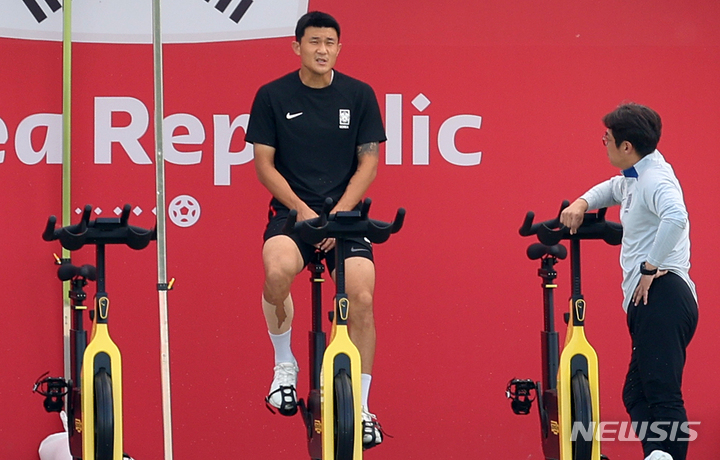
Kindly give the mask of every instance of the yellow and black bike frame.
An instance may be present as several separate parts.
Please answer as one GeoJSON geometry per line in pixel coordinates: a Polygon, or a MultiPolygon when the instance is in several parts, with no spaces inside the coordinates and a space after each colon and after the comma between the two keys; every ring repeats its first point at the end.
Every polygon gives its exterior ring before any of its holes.
{"type": "Polygon", "coordinates": [[[507,395],[512,401],[511,407],[516,414],[529,415],[534,390],[538,401],[543,452],[545,460],[600,460],[605,458],[601,453],[598,433],[600,417],[599,404],[599,371],[597,354],[585,336],[585,325],[587,306],[581,288],[580,240],[600,240],[612,245],[620,245],[622,240],[622,225],[605,220],[606,208],[599,209],[596,213],[585,213],[582,223],[574,232],[559,222],[562,211],[569,206],[569,201],[563,201],[557,218],[543,222],[533,224],[534,212],[528,212],[519,231],[521,236],[537,235],[539,242],[530,246],[526,253],[531,260],[541,259],[541,267],[537,274],[542,278],[544,321],[544,327],[541,332],[542,382],[534,382],[529,379],[513,379],[508,383],[507,395]],[[571,270],[571,295],[569,305],[569,312],[564,315],[567,328],[564,347],[560,353],[558,334],[554,327],[553,295],[557,274],[554,267],[558,260],[566,258],[567,252],[561,240],[570,240],[571,270]]]}
{"type": "Polygon", "coordinates": [[[110,336],[108,328],[110,300],[105,288],[105,244],[123,244],[135,250],[144,249],[156,236],[156,231],[128,225],[131,207],[128,203],[123,208],[120,218],[99,218],[91,222],[92,205],[85,205],[80,223],[55,229],[56,217],[50,216],[42,236],[45,241],[59,240],[65,250],[72,251],[78,250],[87,245],[96,245],[96,267],[89,266],[77,267],[69,265],[69,259],[59,259],[58,277],[63,281],[70,281],[72,286],[68,296],[72,302],[72,316],[70,332],[70,379],[62,382],[63,387],[68,389],[67,411],[69,420],[69,435],[70,453],[74,459],[93,460],[123,460],[122,365],[120,351],[110,336]],[[84,303],[87,296],[83,289],[88,280],[95,280],[97,289],[94,298],[94,309],[89,313],[93,323],[89,342],[83,323],[83,315],[87,308],[84,303]]]}
{"type": "MultiPolygon", "coordinates": [[[[312,329],[309,334],[310,366],[310,390],[306,404],[302,399],[299,403],[302,415],[308,431],[308,449],[311,459],[317,460],[324,459],[342,460],[362,458],[362,431],[360,395],[361,387],[359,378],[351,378],[352,412],[354,420],[351,452],[343,452],[344,458],[339,458],[336,454],[336,437],[335,429],[336,411],[340,409],[335,406],[335,379],[340,371],[349,377],[361,375],[360,357],[359,352],[350,339],[347,324],[350,306],[348,297],[340,291],[336,294],[332,322],[330,343],[326,345],[326,335],[323,331],[322,322],[322,286],[325,267],[322,262],[322,253],[318,251],[307,267],[311,274],[310,278],[312,289],[312,329]]],[[[344,262],[338,272],[341,276],[339,289],[344,289],[344,262]]]]}
{"type": "Polygon", "coordinates": [[[371,201],[365,198],[360,209],[329,214],[334,202],[327,198],[320,217],[310,221],[296,222],[297,213],[292,209],[283,230],[287,235],[295,231],[306,243],[315,245],[326,238],[335,238],[335,293],[331,335],[328,345],[322,327],[322,275],[325,269],[322,260],[323,254],[318,251],[307,267],[311,273],[312,297],[312,329],[309,336],[310,366],[310,392],[306,403],[301,399],[298,404],[307,432],[309,453],[312,460],[360,460],[363,455],[363,433],[361,395],[361,359],[359,351],[350,338],[348,324],[352,309],[349,298],[345,290],[345,241],[349,238],[363,238],[367,241],[378,244],[386,241],[392,233],[398,232],[403,225],[405,210],[400,207],[393,222],[388,223],[367,219],[371,201]]]}
{"type": "MultiPolygon", "coordinates": [[[[105,431],[99,438],[104,439],[112,438],[112,460],[123,460],[122,385],[122,370],[121,355],[118,347],[111,339],[108,328],[110,301],[105,290],[104,258],[105,246],[98,244],[97,249],[97,293],[94,300],[93,322],[90,339],[82,355],[79,402],[81,410],[75,413],[72,422],[73,435],[79,435],[82,441],[82,459],[96,460],[96,445],[98,422],[95,418],[97,405],[113,404],[108,428],[107,419],[103,425],[105,431]],[[108,384],[111,390],[110,394],[98,395],[97,385],[108,384]],[[105,380],[97,382],[96,378],[105,380]]],[[[109,407],[97,409],[109,411],[109,407]]]]}
{"type": "Polygon", "coordinates": [[[334,399],[336,376],[341,372],[346,372],[352,385],[352,412],[354,420],[353,429],[352,460],[362,459],[362,440],[361,397],[361,358],[358,350],[350,339],[347,324],[350,306],[350,302],[346,295],[342,294],[335,297],[335,312],[330,341],[324,353],[321,375],[321,407],[323,423],[323,460],[345,460],[335,457],[335,426],[332,422],[338,414],[334,399]]]}
{"type": "Polygon", "coordinates": [[[330,339],[326,346],[326,336],[322,328],[322,289],[324,266],[322,262],[322,253],[318,251],[307,267],[311,274],[312,298],[312,329],[309,334],[310,368],[310,390],[307,401],[299,400],[300,411],[307,429],[308,451],[312,460],[358,460],[362,458],[361,377],[361,360],[359,351],[350,338],[348,330],[348,323],[350,311],[350,300],[345,292],[344,249],[342,238],[338,238],[336,244],[336,290],[330,339]],[[336,389],[336,382],[343,387],[336,389]],[[338,398],[339,407],[336,403],[336,394],[338,398]],[[336,434],[336,428],[342,431],[336,434]]]}
{"type": "Polygon", "coordinates": [[[361,460],[363,451],[362,444],[361,391],[361,359],[359,351],[350,338],[348,330],[348,323],[350,312],[350,300],[345,292],[345,251],[344,238],[336,238],[335,254],[336,258],[335,280],[336,292],[334,300],[334,313],[330,339],[323,355],[320,377],[320,396],[322,420],[322,460],[361,460]],[[352,419],[351,426],[344,426],[353,433],[335,433],[338,417],[348,416],[350,406],[352,410],[352,419]],[[351,387],[348,395],[346,387],[343,395],[345,407],[336,407],[335,395],[344,389],[336,388],[336,382],[347,383],[348,377],[351,387]],[[338,436],[352,436],[352,447],[341,453],[338,448],[338,436]]]}
{"type": "MultiPolygon", "coordinates": [[[[586,379],[589,388],[591,411],[590,418],[592,433],[591,460],[600,460],[600,443],[597,434],[600,419],[599,408],[599,372],[597,355],[585,336],[584,327],[586,312],[586,302],[582,295],[580,287],[580,239],[571,239],[571,247],[572,295],[570,300],[567,333],[564,347],[560,357],[557,382],[558,406],[558,418],[560,450],[560,460],[573,460],[573,425],[576,421],[572,411],[573,388],[572,383],[574,377],[579,380],[586,379]]],[[[575,437],[581,437],[585,434],[576,429],[575,437]]]]}

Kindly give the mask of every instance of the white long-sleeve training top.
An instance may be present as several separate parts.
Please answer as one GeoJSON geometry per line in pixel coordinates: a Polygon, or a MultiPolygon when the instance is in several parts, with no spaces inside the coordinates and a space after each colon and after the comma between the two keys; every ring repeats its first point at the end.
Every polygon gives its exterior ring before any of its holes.
{"type": "Polygon", "coordinates": [[[670,164],[666,162],[661,153],[657,150],[644,157],[632,167],[622,171],[622,175],[616,176],[595,186],[581,196],[588,204],[590,210],[621,204],[620,217],[623,228],[620,262],[623,272],[623,280],[622,287],[624,295],[623,307],[626,311],[641,277],[640,270],[641,262],[646,261],[662,270],[668,270],[680,276],[689,286],[697,302],[696,288],[689,275],[690,259],[689,221],[681,187],[670,164]]]}

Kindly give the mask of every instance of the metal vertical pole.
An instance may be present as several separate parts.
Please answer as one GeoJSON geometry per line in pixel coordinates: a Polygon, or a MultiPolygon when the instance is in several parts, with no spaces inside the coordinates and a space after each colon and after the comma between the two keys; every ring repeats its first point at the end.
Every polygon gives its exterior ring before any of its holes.
{"type": "MultiPolygon", "coordinates": [[[[64,0],[63,9],[63,116],[62,175],[62,226],[67,226],[71,224],[71,130],[71,100],[72,52],[72,0],[64,0]]],[[[63,284],[63,326],[64,374],[66,379],[74,378],[71,374],[70,341],[70,334],[72,310],[70,300],[67,294],[70,288],[70,282],[66,280],[63,284]]],[[[62,259],[69,259],[71,254],[67,249],[62,248],[62,259]]]]}
{"type": "Polygon", "coordinates": [[[163,122],[164,116],[163,103],[163,65],[161,19],[161,0],[153,0],[152,16],[153,20],[154,85],[156,165],[156,207],[157,229],[158,283],[160,327],[162,400],[163,414],[164,452],[165,460],[173,459],[171,390],[169,347],[168,306],[167,300],[168,286],[166,268],[166,245],[165,224],[166,220],[165,205],[165,179],[163,145],[163,122]]]}

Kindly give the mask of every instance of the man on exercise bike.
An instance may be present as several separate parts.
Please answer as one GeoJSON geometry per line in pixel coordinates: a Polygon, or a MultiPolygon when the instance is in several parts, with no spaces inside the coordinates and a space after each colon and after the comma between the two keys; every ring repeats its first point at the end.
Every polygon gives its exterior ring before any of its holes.
{"type": "MultiPolygon", "coordinates": [[[[297,362],[291,350],[291,331],[293,308],[290,287],[295,277],[308,263],[317,249],[326,251],[328,268],[334,274],[334,239],[326,239],[314,247],[293,236],[283,235],[282,230],[290,210],[296,209],[298,221],[316,218],[328,196],[336,203],[332,212],[353,210],[357,207],[376,175],[380,143],[386,140],[377,98],[369,85],[333,70],[340,48],[340,28],[336,20],[326,13],[311,12],[298,19],[292,49],[300,59],[300,69],[262,86],[257,93],[252,108],[245,141],[253,144],[256,171],[260,181],[272,194],[268,223],[264,233],[263,260],[265,273],[262,306],[275,354],[274,376],[266,402],[284,415],[293,415],[297,410],[297,362]]],[[[347,241],[346,288],[352,307],[349,316],[349,335],[361,354],[363,442],[365,449],[382,443],[382,434],[376,417],[368,411],[368,399],[376,340],[373,312],[373,298],[375,275],[372,247],[365,239],[347,241]]]]}
{"type": "Polygon", "coordinates": [[[602,138],[612,165],[622,170],[622,174],[593,187],[562,212],[559,220],[574,233],[581,224],[585,211],[621,204],[620,218],[623,226],[621,261],[623,272],[624,307],[632,342],[632,354],[623,392],[623,400],[627,411],[640,432],[651,433],[650,427],[654,422],[653,432],[664,431],[666,436],[646,435],[641,440],[646,460],[686,460],[688,445],[687,417],[682,397],[681,386],[687,347],[697,327],[698,313],[695,286],[689,276],[690,261],[689,222],[681,188],[672,168],[656,148],[661,134],[661,120],[658,113],[647,107],[632,103],[622,105],[604,117],[603,121],[607,129],[602,138]]]}

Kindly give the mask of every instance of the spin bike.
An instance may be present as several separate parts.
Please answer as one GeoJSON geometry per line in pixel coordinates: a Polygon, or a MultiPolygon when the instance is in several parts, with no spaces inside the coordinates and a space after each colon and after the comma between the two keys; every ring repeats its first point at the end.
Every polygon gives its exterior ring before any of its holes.
{"type": "Polygon", "coordinates": [[[71,301],[72,319],[70,335],[71,375],[69,380],[49,377],[38,381],[35,386],[35,391],[45,396],[44,407],[49,412],[60,412],[63,407],[63,398],[67,395],[68,430],[70,449],[73,459],[98,460],[123,460],[122,399],[122,371],[120,350],[110,337],[108,329],[109,297],[105,289],[105,246],[109,244],[124,244],[135,250],[145,249],[150,241],[156,239],[156,231],[128,225],[131,206],[126,204],[119,218],[100,218],[90,221],[91,206],[86,204],[79,224],[55,229],[56,217],[50,216],[42,236],[45,241],[59,240],[64,248],[71,251],[78,250],[87,244],[96,245],[96,265],[73,266],[69,260],[58,259],[58,276],[61,281],[69,281],[71,288],[68,295],[71,301]],[[84,304],[87,296],[84,290],[89,281],[96,281],[97,292],[94,298],[94,309],[89,311],[92,327],[89,343],[83,323],[84,311],[88,309],[84,304]]]}
{"type": "MultiPolygon", "coordinates": [[[[541,260],[538,275],[542,278],[544,322],[544,328],[541,332],[542,382],[534,382],[530,379],[513,379],[508,383],[507,394],[514,412],[520,415],[528,415],[533,401],[537,399],[539,411],[543,452],[546,460],[599,460],[608,458],[600,454],[600,444],[596,437],[599,420],[599,376],[597,354],[587,340],[584,331],[587,307],[581,289],[580,240],[600,239],[611,245],[619,245],[622,239],[622,225],[605,220],[606,207],[595,213],[586,213],[582,224],[574,235],[570,234],[569,228],[560,225],[559,217],[533,225],[534,213],[529,211],[519,231],[521,236],[537,235],[539,242],[528,246],[527,255],[532,260],[541,260]],[[554,305],[553,292],[557,275],[554,265],[567,256],[567,250],[559,241],[570,240],[572,294],[569,305],[569,312],[564,314],[567,330],[564,348],[560,354],[557,332],[554,327],[554,305]]],[[[563,201],[560,212],[569,206],[569,201],[563,201]]]]}
{"type": "Polygon", "coordinates": [[[403,225],[405,209],[399,208],[394,221],[390,223],[369,219],[368,214],[371,203],[369,198],[363,202],[360,210],[346,211],[329,214],[334,202],[328,198],[319,217],[308,221],[296,222],[296,211],[291,211],[283,231],[287,234],[296,233],[307,243],[314,245],[326,238],[336,238],[335,252],[336,264],[334,310],[329,316],[332,323],[331,337],[327,345],[322,326],[322,303],[321,299],[324,267],[322,260],[322,254],[319,250],[307,267],[311,274],[312,328],[309,334],[310,364],[310,391],[306,402],[301,399],[298,404],[302,418],[307,430],[308,451],[312,460],[362,460],[361,381],[360,353],[350,339],[347,324],[351,306],[345,290],[345,247],[343,243],[349,238],[366,238],[371,242],[377,244],[387,241],[391,234],[398,232],[403,225]]]}

